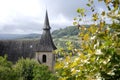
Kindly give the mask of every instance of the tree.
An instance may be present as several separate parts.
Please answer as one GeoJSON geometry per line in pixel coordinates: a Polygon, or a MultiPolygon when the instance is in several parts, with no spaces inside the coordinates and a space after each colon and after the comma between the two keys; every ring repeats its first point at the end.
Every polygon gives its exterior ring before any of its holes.
{"type": "Polygon", "coordinates": [[[13,64],[9,61],[7,61],[7,56],[6,55],[3,57],[0,56],[0,80],[16,80],[15,75],[13,72],[12,65],[13,64]]]}
{"type": "MultiPolygon", "coordinates": [[[[94,0],[88,0],[88,2],[86,5],[91,8],[92,14],[92,18],[93,24],[92,24],[88,27],[84,26],[80,26],[79,22],[81,21],[83,17],[86,17],[85,11],[86,10],[82,8],[78,8],[77,11],[79,15],[74,20],[73,24],[78,26],[80,30],[80,34],[79,35],[82,40],[80,47],[80,49],[76,49],[72,48],[71,52],[77,54],[77,56],[73,56],[69,55],[64,58],[66,59],[61,60],[60,59],[56,65],[56,70],[58,74],[60,80],[80,80],[78,79],[85,80],[95,80],[99,79],[112,80],[116,80],[120,79],[120,57],[120,0],[97,0],[105,3],[108,10],[109,11],[103,11],[100,13],[96,12],[94,6],[94,0]],[[106,17],[110,19],[111,19],[112,23],[108,24],[106,23],[105,19],[106,17]]],[[[63,53],[67,53],[69,52],[65,52],[63,53]]],[[[62,51],[64,51],[63,49],[62,51]]]]}
{"type": "Polygon", "coordinates": [[[22,59],[24,58],[17,60],[19,61],[15,64],[11,64],[13,63],[9,61],[7,61],[7,57],[5,56],[6,57],[1,57],[0,55],[0,80],[57,80],[57,78],[53,73],[49,71],[47,66],[40,64],[36,61],[32,59],[28,59],[28,58],[26,59],[22,59]]]}
{"type": "Polygon", "coordinates": [[[14,67],[14,73],[15,71],[17,78],[18,76],[18,80],[55,80],[58,78],[56,77],[55,77],[53,73],[49,71],[47,66],[40,64],[36,61],[32,59],[33,60],[27,59],[22,59],[18,60],[18,61],[14,67]]]}

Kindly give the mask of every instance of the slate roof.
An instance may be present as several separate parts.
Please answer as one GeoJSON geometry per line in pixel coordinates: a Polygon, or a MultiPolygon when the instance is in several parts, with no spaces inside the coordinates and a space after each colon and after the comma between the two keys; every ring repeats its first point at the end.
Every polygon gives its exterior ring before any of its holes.
{"type": "Polygon", "coordinates": [[[38,51],[43,52],[49,52],[54,50],[57,49],[53,42],[52,37],[50,31],[51,27],[50,29],[48,14],[46,10],[45,20],[43,29],[43,33],[42,33],[39,45],[38,49],[39,47],[38,51]]]}
{"type": "Polygon", "coordinates": [[[28,58],[34,58],[35,56],[35,54],[37,47],[36,45],[39,43],[39,40],[0,40],[0,56],[4,56],[6,54],[8,56],[8,60],[14,62],[16,62],[19,58],[23,57],[24,58],[30,57],[28,58]]]}

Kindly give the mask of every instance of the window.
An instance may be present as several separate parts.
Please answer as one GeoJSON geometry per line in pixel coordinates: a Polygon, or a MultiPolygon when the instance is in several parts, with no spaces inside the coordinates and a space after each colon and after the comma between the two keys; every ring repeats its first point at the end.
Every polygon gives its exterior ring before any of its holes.
{"type": "Polygon", "coordinates": [[[42,60],[43,63],[46,63],[46,55],[43,55],[42,60]]]}

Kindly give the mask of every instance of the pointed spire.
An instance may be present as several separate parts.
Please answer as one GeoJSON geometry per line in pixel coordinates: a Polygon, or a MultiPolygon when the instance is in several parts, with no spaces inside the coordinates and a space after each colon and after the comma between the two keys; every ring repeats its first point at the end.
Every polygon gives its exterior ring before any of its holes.
{"type": "Polygon", "coordinates": [[[50,52],[58,48],[55,47],[57,46],[55,46],[53,41],[52,38],[50,31],[50,27],[49,23],[48,14],[46,10],[45,22],[44,23],[43,33],[42,33],[39,45],[38,51],[46,52],[50,52]]]}
{"type": "Polygon", "coordinates": [[[46,11],[46,12],[44,24],[44,28],[42,29],[46,30],[49,30],[50,28],[48,15],[47,10],[46,11]]]}

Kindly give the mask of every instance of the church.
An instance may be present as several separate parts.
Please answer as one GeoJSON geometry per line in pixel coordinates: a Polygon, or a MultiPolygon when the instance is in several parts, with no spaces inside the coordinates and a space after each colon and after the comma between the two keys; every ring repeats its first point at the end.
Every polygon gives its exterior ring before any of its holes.
{"type": "Polygon", "coordinates": [[[51,27],[50,27],[48,15],[47,10],[46,12],[45,19],[43,28],[43,32],[40,39],[36,40],[0,40],[0,56],[4,56],[6,54],[8,56],[8,60],[13,62],[14,64],[18,59],[23,58],[28,58],[37,60],[40,64],[44,64],[48,66],[50,70],[54,70],[53,69],[55,62],[55,54],[51,53],[56,49],[57,49],[55,45],[54,44],[50,31],[51,27]]]}

